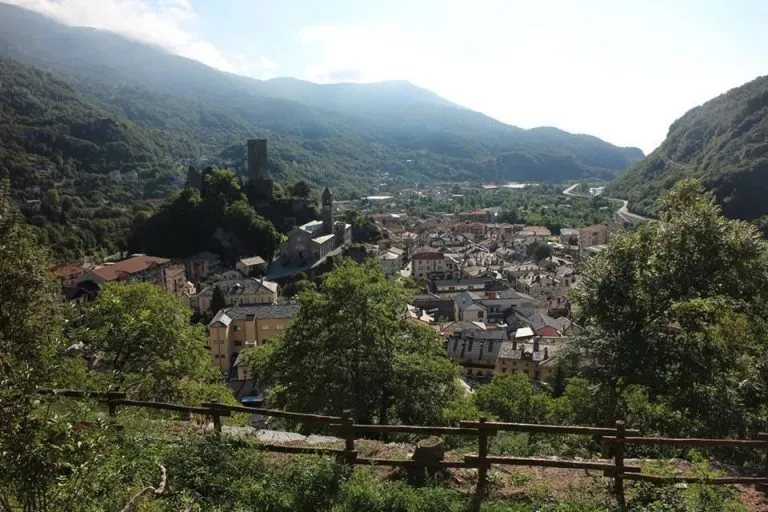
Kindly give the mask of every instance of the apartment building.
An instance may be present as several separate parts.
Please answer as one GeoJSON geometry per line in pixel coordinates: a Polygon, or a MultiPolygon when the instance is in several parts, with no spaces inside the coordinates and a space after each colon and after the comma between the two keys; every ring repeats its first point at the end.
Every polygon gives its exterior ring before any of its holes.
{"type": "Polygon", "coordinates": [[[292,324],[299,311],[299,305],[294,303],[278,304],[243,306],[236,306],[224,309],[218,312],[210,323],[209,344],[214,362],[225,375],[229,375],[241,351],[245,348],[260,345],[272,338],[279,335],[292,324]]]}

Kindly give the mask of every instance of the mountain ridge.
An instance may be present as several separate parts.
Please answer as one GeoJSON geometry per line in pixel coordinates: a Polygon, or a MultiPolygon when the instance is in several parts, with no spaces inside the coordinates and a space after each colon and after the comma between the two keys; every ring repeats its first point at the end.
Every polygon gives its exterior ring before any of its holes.
{"type": "Polygon", "coordinates": [[[768,205],[762,196],[768,188],[768,76],[762,76],[722,94],[690,110],[671,124],[666,138],[659,147],[632,169],[608,185],[604,193],[628,199],[632,210],[645,215],[653,215],[655,199],[682,178],[698,178],[706,188],[714,193],[725,214],[730,217],[756,221],[765,228],[768,227],[768,205]]]}
{"type": "MultiPolygon", "coordinates": [[[[35,12],[0,3],[0,54],[63,76],[106,108],[147,129],[165,131],[172,157],[186,157],[215,163],[220,152],[251,137],[270,138],[270,160],[276,178],[285,181],[304,180],[314,184],[335,186],[341,198],[373,192],[378,183],[409,184],[439,180],[468,181],[562,181],[594,178],[611,179],[637,161],[639,150],[616,147],[602,140],[558,131],[524,130],[454,104],[432,92],[400,80],[373,84],[316,84],[295,79],[257,80],[219,71],[202,64],[106,31],[66,26],[35,12]]],[[[241,170],[243,161],[228,163],[241,170]]]]}

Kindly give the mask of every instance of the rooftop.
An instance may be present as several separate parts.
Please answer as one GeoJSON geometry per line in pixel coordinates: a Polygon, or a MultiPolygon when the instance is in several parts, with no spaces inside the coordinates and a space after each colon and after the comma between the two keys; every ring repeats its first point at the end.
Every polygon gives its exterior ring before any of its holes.
{"type": "Polygon", "coordinates": [[[267,305],[233,306],[220,311],[214,318],[214,322],[220,314],[232,319],[285,319],[295,317],[299,312],[300,308],[299,304],[271,304],[267,305]]]}
{"type": "Polygon", "coordinates": [[[529,327],[518,328],[515,334],[515,339],[531,337],[535,336],[533,330],[529,327]]]}
{"type": "Polygon", "coordinates": [[[297,228],[314,235],[322,231],[323,227],[323,222],[320,220],[315,220],[302,225],[297,228]]]}
{"type": "Polygon", "coordinates": [[[335,234],[326,234],[328,235],[324,235],[313,238],[312,241],[313,243],[322,244],[333,238],[334,238],[335,234]]]}
{"type": "Polygon", "coordinates": [[[387,260],[397,260],[401,258],[398,254],[388,251],[382,254],[378,255],[378,259],[387,260]]]}
{"type": "Polygon", "coordinates": [[[265,289],[273,293],[277,293],[278,283],[261,279],[245,278],[240,278],[238,279],[229,279],[219,281],[212,285],[207,287],[201,291],[199,295],[212,295],[215,287],[218,287],[225,295],[248,294],[257,293],[260,289],[265,289]]]}
{"type": "Polygon", "coordinates": [[[259,265],[264,264],[266,263],[264,259],[262,257],[258,256],[252,256],[254,257],[244,258],[238,261],[247,266],[259,265]]]}
{"type": "Polygon", "coordinates": [[[169,263],[169,259],[159,257],[147,256],[136,256],[131,258],[112,264],[97,268],[91,271],[95,274],[106,281],[112,281],[118,279],[119,275],[127,274],[129,275],[144,271],[154,265],[169,263]]]}

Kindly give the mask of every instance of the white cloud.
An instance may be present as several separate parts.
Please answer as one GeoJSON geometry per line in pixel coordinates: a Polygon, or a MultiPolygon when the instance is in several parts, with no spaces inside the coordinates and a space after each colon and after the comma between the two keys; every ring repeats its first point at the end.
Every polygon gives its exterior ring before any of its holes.
{"type": "Polygon", "coordinates": [[[39,12],[67,25],[95,28],[113,32],[134,40],[156,45],[170,52],[195,60],[224,71],[261,78],[267,73],[271,75],[278,66],[266,57],[252,58],[244,54],[232,55],[225,54],[210,42],[199,37],[187,27],[197,21],[197,15],[188,0],[3,0],[22,7],[39,12]]]}
{"type": "Polygon", "coordinates": [[[298,35],[299,41],[306,46],[319,48],[322,55],[320,59],[309,66],[306,72],[308,79],[321,83],[345,81],[352,82],[371,82],[395,79],[413,79],[414,64],[419,60],[418,51],[412,33],[402,28],[355,25],[317,25],[302,29],[298,35]]]}
{"type": "MultiPolygon", "coordinates": [[[[680,65],[681,57],[669,53],[668,39],[650,40],[632,34],[622,39],[619,32],[632,30],[627,24],[607,25],[612,31],[609,38],[597,30],[588,30],[564,20],[554,28],[522,20],[515,27],[506,27],[500,15],[501,29],[490,26],[486,16],[474,27],[456,24],[442,30],[435,26],[430,32],[417,26],[373,24],[308,26],[298,33],[298,39],[314,57],[304,73],[307,79],[320,82],[368,82],[403,79],[438,93],[449,100],[521,127],[555,126],[571,132],[592,134],[615,144],[639,146],[648,153],[663,140],[670,123],[690,108],[755,76],[758,72],[725,73],[723,60],[713,67],[704,58],[698,59],[698,41],[680,52],[688,57],[685,65],[680,65]]],[[[636,27],[633,31],[642,33],[645,27],[636,27]]]]}

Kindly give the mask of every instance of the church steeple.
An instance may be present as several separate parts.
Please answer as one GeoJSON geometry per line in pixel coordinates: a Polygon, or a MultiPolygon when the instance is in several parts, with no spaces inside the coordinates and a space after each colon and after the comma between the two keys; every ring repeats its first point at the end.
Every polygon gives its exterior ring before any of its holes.
{"type": "Polygon", "coordinates": [[[333,201],[333,195],[327,186],[322,193],[322,214],[323,230],[325,234],[334,234],[334,224],[333,201]]]}

